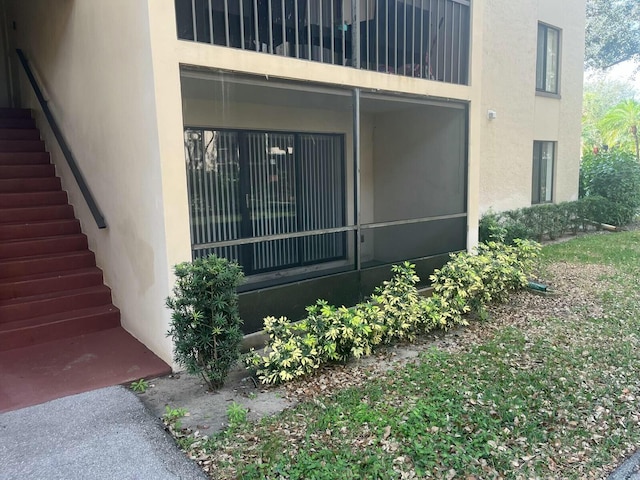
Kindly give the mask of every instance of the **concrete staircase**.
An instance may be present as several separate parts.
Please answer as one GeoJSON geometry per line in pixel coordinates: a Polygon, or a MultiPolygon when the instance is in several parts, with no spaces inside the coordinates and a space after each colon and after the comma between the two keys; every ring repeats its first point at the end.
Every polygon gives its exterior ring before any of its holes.
{"type": "Polygon", "coordinates": [[[73,207],[68,204],[66,192],[62,191],[60,182],[46,152],[29,110],[0,110],[0,350],[17,348],[120,326],[119,310],[112,305],[110,289],[104,285],[101,270],[96,267],[94,255],[88,249],[86,236],[82,234],[79,222],[74,216],[73,207]]]}
{"type": "MultiPolygon", "coordinates": [[[[96,267],[94,254],[88,249],[87,240],[55,172],[30,112],[24,109],[0,109],[0,352],[12,352],[13,357],[20,356],[17,350],[31,347],[56,348],[55,342],[67,342],[63,348],[69,348],[69,339],[74,339],[72,344],[84,351],[91,351],[91,342],[104,342],[105,338],[140,349],[158,362],[149,374],[144,369],[121,376],[115,375],[108,383],[114,384],[136,378],[170,372],[170,368],[133,339],[122,342],[123,335],[128,335],[120,326],[120,312],[112,303],[111,291],[103,282],[102,271],[96,267]]],[[[114,352],[119,352],[123,346],[113,345],[114,352]]],[[[0,412],[2,407],[0,394],[0,412]]]]}

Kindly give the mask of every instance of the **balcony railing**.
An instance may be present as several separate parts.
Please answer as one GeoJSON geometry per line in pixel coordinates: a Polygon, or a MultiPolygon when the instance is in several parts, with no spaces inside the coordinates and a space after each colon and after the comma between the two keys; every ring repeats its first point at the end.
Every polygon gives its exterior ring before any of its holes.
{"type": "Polygon", "coordinates": [[[175,0],[178,38],[223,46],[375,71],[458,84],[467,84],[469,67],[470,0],[175,0]]]}

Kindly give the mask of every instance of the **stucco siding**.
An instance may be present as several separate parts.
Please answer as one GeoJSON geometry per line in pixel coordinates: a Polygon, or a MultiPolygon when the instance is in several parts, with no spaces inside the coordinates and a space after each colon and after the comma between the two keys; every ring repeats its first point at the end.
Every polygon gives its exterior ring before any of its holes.
{"type": "Polygon", "coordinates": [[[585,10],[585,0],[570,0],[563,2],[548,0],[525,0],[517,2],[490,0],[485,3],[484,41],[483,45],[481,109],[483,114],[480,156],[480,188],[479,203],[481,212],[491,208],[498,211],[531,205],[533,141],[537,140],[557,142],[555,165],[554,201],[576,200],[580,154],[580,141],[585,10]],[[538,22],[543,22],[561,30],[560,91],[559,96],[549,97],[536,94],[536,54],[538,22]],[[490,120],[486,114],[490,110],[496,111],[497,119],[490,120]]]}

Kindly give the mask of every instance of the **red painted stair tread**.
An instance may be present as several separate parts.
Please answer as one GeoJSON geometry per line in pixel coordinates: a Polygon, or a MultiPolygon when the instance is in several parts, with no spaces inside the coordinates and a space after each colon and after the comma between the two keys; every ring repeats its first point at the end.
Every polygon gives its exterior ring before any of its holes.
{"type": "Polygon", "coordinates": [[[42,177],[40,178],[26,178],[4,179],[0,178],[0,193],[17,193],[38,192],[58,190],[61,188],[61,182],[59,177],[42,177]]]}
{"type": "Polygon", "coordinates": [[[0,140],[40,140],[40,134],[38,129],[34,128],[25,128],[21,129],[13,128],[0,128],[0,140]]]}
{"type": "Polygon", "coordinates": [[[50,163],[50,156],[48,152],[0,152],[0,165],[23,165],[46,164],[50,163]]]}
{"type": "Polygon", "coordinates": [[[71,269],[95,266],[95,258],[93,253],[88,250],[77,250],[79,251],[65,252],[54,254],[36,255],[28,257],[0,260],[0,278],[10,278],[45,272],[52,272],[71,269]]]}
{"type": "Polygon", "coordinates": [[[0,209],[5,208],[40,206],[67,204],[68,200],[67,193],[61,190],[55,191],[16,193],[0,193],[0,209]]]}
{"type": "Polygon", "coordinates": [[[63,235],[79,234],[81,231],[79,221],[74,218],[68,219],[45,220],[35,221],[31,221],[27,223],[12,223],[0,224],[0,241],[5,240],[15,240],[36,238],[63,235]]]}

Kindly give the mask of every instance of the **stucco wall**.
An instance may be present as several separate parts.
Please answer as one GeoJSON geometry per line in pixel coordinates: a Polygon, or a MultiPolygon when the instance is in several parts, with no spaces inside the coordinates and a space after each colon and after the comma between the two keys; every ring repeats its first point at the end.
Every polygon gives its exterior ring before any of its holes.
{"type": "Polygon", "coordinates": [[[514,3],[501,0],[489,0],[484,3],[481,108],[480,188],[479,201],[481,211],[489,209],[502,210],[531,205],[533,140],[557,141],[554,194],[554,201],[576,200],[579,170],[585,10],[585,0],[522,0],[514,3]],[[543,22],[561,29],[560,94],[557,99],[536,95],[536,55],[538,22],[543,22]],[[498,117],[492,121],[487,118],[488,109],[496,111],[498,117]]]}
{"type": "Polygon", "coordinates": [[[12,103],[10,83],[11,81],[10,68],[8,54],[10,47],[7,43],[7,29],[10,28],[4,16],[4,10],[0,8],[0,71],[0,107],[11,107],[12,103]]]}
{"type": "Polygon", "coordinates": [[[10,31],[13,43],[24,50],[43,86],[51,108],[108,223],[107,230],[98,230],[23,75],[21,84],[22,106],[33,108],[56,167],[89,240],[90,248],[96,252],[98,265],[104,270],[105,283],[112,289],[114,304],[121,309],[123,326],[167,362],[171,362],[171,342],[166,336],[169,314],[163,303],[168,292],[170,271],[165,240],[164,211],[154,78],[151,51],[148,4],[140,1],[116,0],[101,3],[94,0],[33,0],[7,2],[7,19],[16,22],[16,29],[10,31]]]}

